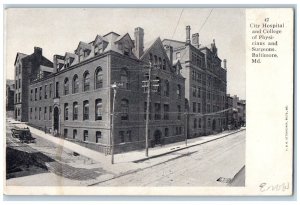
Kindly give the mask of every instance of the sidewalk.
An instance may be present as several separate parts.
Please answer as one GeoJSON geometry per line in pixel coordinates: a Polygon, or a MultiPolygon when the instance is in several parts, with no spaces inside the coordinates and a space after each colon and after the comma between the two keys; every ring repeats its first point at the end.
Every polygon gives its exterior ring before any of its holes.
{"type": "MultiPolygon", "coordinates": [[[[125,153],[115,154],[114,157],[115,164],[122,163],[133,162],[137,163],[138,162],[142,162],[154,158],[184,149],[206,143],[214,140],[219,139],[238,132],[245,130],[245,128],[241,128],[233,131],[226,131],[219,133],[215,135],[203,136],[196,138],[188,139],[187,146],[185,145],[185,141],[169,144],[162,146],[158,146],[153,148],[149,148],[149,155],[148,159],[145,155],[145,150],[132,151],[125,153]]],[[[50,141],[60,146],[63,146],[68,149],[75,151],[81,155],[83,155],[97,162],[101,162],[102,163],[107,162],[104,164],[110,164],[111,159],[110,155],[106,156],[102,153],[92,150],[69,141],[64,139],[55,137],[49,134],[47,134],[42,131],[32,127],[20,122],[11,120],[10,122],[14,124],[18,127],[29,127],[32,133],[50,141]]]]}

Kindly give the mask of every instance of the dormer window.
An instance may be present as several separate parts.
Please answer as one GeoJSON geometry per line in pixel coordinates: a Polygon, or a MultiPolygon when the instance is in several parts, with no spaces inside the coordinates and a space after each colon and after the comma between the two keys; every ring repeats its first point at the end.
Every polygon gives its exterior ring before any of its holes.
{"type": "Polygon", "coordinates": [[[70,58],[67,58],[65,61],[65,68],[71,67],[70,66],[71,62],[70,64],[70,58]]]}
{"type": "Polygon", "coordinates": [[[126,46],[125,44],[124,49],[124,55],[125,55],[129,56],[130,52],[130,50],[127,44],[126,46]]]}
{"type": "Polygon", "coordinates": [[[96,44],[94,49],[95,55],[101,54],[99,53],[102,53],[102,43],[101,43],[97,45],[96,44]]]}

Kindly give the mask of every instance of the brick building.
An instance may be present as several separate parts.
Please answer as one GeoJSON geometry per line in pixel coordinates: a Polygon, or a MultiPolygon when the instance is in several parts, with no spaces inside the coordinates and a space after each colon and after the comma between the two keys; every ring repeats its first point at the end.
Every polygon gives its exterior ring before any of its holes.
{"type": "Polygon", "coordinates": [[[47,70],[44,66],[39,66],[35,76],[28,87],[28,123],[55,135],[59,135],[91,148],[104,152],[111,144],[111,136],[113,130],[115,147],[117,152],[141,148],[145,147],[145,122],[146,94],[141,82],[148,78],[147,73],[150,65],[153,65],[151,79],[157,79],[160,85],[156,91],[151,93],[149,135],[152,145],[184,140],[184,120],[180,113],[184,111],[185,101],[184,78],[180,73],[181,66],[170,61],[159,37],[148,44],[144,44],[144,32],[142,28],[135,28],[135,40],[132,40],[129,34],[122,35],[112,32],[102,36],[98,34],[91,43],[80,42],[73,54],[66,51],[65,55],[53,55],[53,72],[37,75],[47,70]],[[114,130],[111,129],[111,122],[113,98],[113,91],[110,86],[115,82],[120,83],[116,93],[115,106],[114,130]]]}
{"type": "Polygon", "coordinates": [[[40,76],[41,77],[49,75],[53,69],[53,63],[42,55],[42,49],[37,47],[34,48],[34,54],[28,55],[21,53],[17,53],[14,65],[15,69],[15,86],[14,109],[14,118],[19,121],[28,122],[28,102],[29,92],[28,88],[29,88],[30,81],[34,80],[33,78],[40,76]]]}
{"type": "Polygon", "coordinates": [[[230,129],[239,128],[237,127],[244,126],[246,123],[246,101],[244,100],[240,100],[238,96],[237,98],[237,95],[231,96],[228,94],[226,98],[226,109],[227,107],[228,111],[226,111],[227,124],[227,128],[230,129]]]}
{"type": "Polygon", "coordinates": [[[14,80],[6,80],[6,111],[13,111],[14,109],[14,91],[15,89],[14,80]]]}
{"type": "Polygon", "coordinates": [[[190,26],[186,26],[186,41],[179,41],[167,39],[163,40],[163,43],[167,51],[172,50],[173,56],[172,54],[173,63],[179,63],[183,68],[181,72],[185,79],[185,98],[187,99],[188,131],[188,137],[196,137],[222,131],[226,126],[226,115],[224,111],[225,107],[226,98],[227,80],[226,61],[225,59],[223,68],[221,65],[222,60],[218,56],[216,44],[214,40],[210,47],[202,46],[199,43],[199,33],[192,34],[192,40],[190,37],[190,26]]]}

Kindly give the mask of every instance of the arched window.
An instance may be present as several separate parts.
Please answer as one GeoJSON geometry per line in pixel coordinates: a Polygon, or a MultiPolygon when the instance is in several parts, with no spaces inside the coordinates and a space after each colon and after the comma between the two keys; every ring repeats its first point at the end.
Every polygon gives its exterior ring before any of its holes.
{"type": "Polygon", "coordinates": [[[73,120],[78,120],[78,104],[79,103],[75,102],[73,104],[73,120]]]}
{"type": "Polygon", "coordinates": [[[73,78],[73,93],[78,93],[79,91],[79,80],[77,75],[76,74],[73,78]]]}
{"type": "Polygon", "coordinates": [[[102,69],[103,68],[99,67],[96,69],[95,76],[95,87],[96,89],[104,87],[103,86],[103,74],[102,69]]]}
{"type": "Polygon", "coordinates": [[[164,94],[165,96],[169,96],[169,81],[167,80],[165,80],[164,87],[163,86],[164,90],[164,94]]]}
{"type": "Polygon", "coordinates": [[[122,99],[121,104],[121,120],[128,120],[129,116],[128,117],[129,113],[128,115],[129,111],[129,101],[126,99],[122,99]]]}
{"type": "Polygon", "coordinates": [[[90,74],[87,72],[85,72],[83,76],[83,82],[84,86],[83,87],[83,91],[89,91],[90,89],[90,74]]]}
{"type": "Polygon", "coordinates": [[[69,93],[69,79],[67,78],[65,78],[64,83],[64,95],[68,95],[69,93]]]}
{"type": "Polygon", "coordinates": [[[83,102],[83,120],[88,120],[89,118],[89,100],[88,102],[87,100],[83,102]]]}
{"type": "Polygon", "coordinates": [[[95,104],[95,120],[102,120],[102,99],[96,99],[95,104]]]}
{"type": "Polygon", "coordinates": [[[126,69],[127,68],[122,68],[121,73],[121,83],[123,84],[123,88],[128,89],[129,89],[129,80],[128,73],[126,69]]]}

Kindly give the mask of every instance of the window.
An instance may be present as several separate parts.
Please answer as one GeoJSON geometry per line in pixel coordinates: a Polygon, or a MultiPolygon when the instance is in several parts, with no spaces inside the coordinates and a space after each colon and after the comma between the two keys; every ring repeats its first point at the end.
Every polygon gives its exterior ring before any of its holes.
{"type": "Polygon", "coordinates": [[[178,84],[177,87],[177,98],[180,99],[181,97],[181,85],[178,84]]]}
{"type": "Polygon", "coordinates": [[[18,86],[19,84],[19,88],[21,88],[21,79],[19,79],[18,86]]]}
{"type": "Polygon", "coordinates": [[[212,119],[208,118],[208,127],[211,127],[211,120],[212,119]]]}
{"type": "Polygon", "coordinates": [[[157,65],[158,64],[158,60],[156,55],[154,55],[154,65],[157,65]]]}
{"type": "Polygon", "coordinates": [[[49,87],[49,96],[51,99],[52,95],[52,84],[50,84],[49,87]]]}
{"type": "Polygon", "coordinates": [[[192,86],[192,93],[193,97],[196,97],[196,93],[197,91],[195,86],[192,86]]]}
{"type": "Polygon", "coordinates": [[[18,89],[18,81],[16,79],[15,84],[16,89],[18,89]]]}
{"type": "Polygon", "coordinates": [[[198,128],[197,127],[197,119],[195,117],[194,122],[194,129],[198,128]]]}
{"type": "Polygon", "coordinates": [[[76,74],[73,78],[73,93],[78,93],[79,91],[79,80],[77,75],[76,74]]]}
{"type": "Polygon", "coordinates": [[[88,131],[86,130],[84,130],[83,135],[83,141],[87,141],[88,139],[88,131]]]}
{"type": "Polygon", "coordinates": [[[121,143],[124,143],[125,141],[124,131],[119,131],[119,134],[121,143]]]}
{"type": "Polygon", "coordinates": [[[162,66],[163,70],[166,70],[166,61],[167,60],[163,59],[163,68],[162,66]]]}
{"type": "Polygon", "coordinates": [[[89,118],[89,101],[84,101],[83,104],[83,120],[88,120],[89,118]]]}
{"type": "Polygon", "coordinates": [[[155,114],[154,119],[156,120],[160,120],[161,118],[161,107],[160,103],[155,103],[155,114]]]}
{"type": "Polygon", "coordinates": [[[57,99],[59,96],[59,82],[56,82],[56,92],[55,92],[57,99]]]}
{"type": "Polygon", "coordinates": [[[103,86],[103,73],[101,67],[98,67],[96,70],[95,76],[96,88],[96,89],[104,87],[103,86]]]}
{"type": "Polygon", "coordinates": [[[47,99],[47,85],[45,85],[44,90],[44,98],[47,99]]]}
{"type": "Polygon", "coordinates": [[[39,115],[38,119],[41,120],[41,110],[42,110],[40,106],[39,109],[39,115]]]}
{"type": "Polygon", "coordinates": [[[44,107],[44,120],[46,120],[47,112],[47,107],[44,107]]]}
{"type": "Polygon", "coordinates": [[[201,128],[201,118],[199,118],[198,123],[198,128],[201,128]]]}
{"type": "Polygon", "coordinates": [[[68,114],[69,112],[68,103],[65,103],[64,106],[64,119],[67,120],[68,120],[68,114]]]}
{"type": "Polygon", "coordinates": [[[159,68],[162,69],[162,60],[160,56],[158,60],[159,60],[159,68]]]}
{"type": "Polygon", "coordinates": [[[126,70],[126,68],[123,68],[121,71],[121,83],[123,84],[123,88],[128,89],[129,89],[129,86],[128,73],[126,70]]]}
{"type": "Polygon", "coordinates": [[[103,134],[99,131],[96,131],[96,143],[99,143],[101,139],[102,135],[103,134]]]}
{"type": "Polygon", "coordinates": [[[96,99],[95,104],[95,120],[102,120],[102,99],[96,99]]]}
{"type": "Polygon", "coordinates": [[[165,96],[169,96],[169,81],[167,80],[165,80],[164,90],[164,94],[165,96]]]}
{"type": "Polygon", "coordinates": [[[76,139],[77,137],[77,130],[75,128],[73,131],[73,139],[76,139]]]}
{"type": "Polygon", "coordinates": [[[37,101],[37,88],[35,88],[35,101],[37,101]]]}
{"type": "Polygon", "coordinates": [[[69,79],[67,78],[65,78],[64,83],[64,95],[68,95],[69,93],[69,79]]]}
{"type": "Polygon", "coordinates": [[[68,129],[64,129],[64,138],[67,138],[68,136],[68,129]]]}
{"type": "Polygon", "coordinates": [[[35,106],[35,119],[37,119],[37,108],[35,106]]]}
{"type": "Polygon", "coordinates": [[[31,88],[30,95],[30,101],[34,100],[33,99],[33,90],[31,88]]]}
{"type": "Polygon", "coordinates": [[[30,119],[32,119],[32,108],[30,108],[30,119]]]}
{"type": "Polygon", "coordinates": [[[169,120],[169,105],[168,104],[164,104],[164,120],[169,120]]]}
{"type": "Polygon", "coordinates": [[[157,94],[160,95],[161,93],[161,87],[160,78],[158,77],[156,77],[156,83],[154,85],[156,84],[158,86],[155,86],[156,90],[157,90],[157,94]]]}
{"type": "Polygon", "coordinates": [[[128,120],[129,116],[128,118],[129,108],[129,103],[127,99],[122,99],[121,104],[121,120],[128,120]]]}
{"type": "Polygon", "coordinates": [[[20,94],[22,93],[18,93],[18,102],[21,102],[21,99],[20,94]]]}
{"type": "Polygon", "coordinates": [[[168,137],[169,135],[169,129],[167,128],[165,128],[165,137],[168,137]]]}
{"type": "Polygon", "coordinates": [[[177,105],[177,113],[178,111],[177,115],[177,119],[180,120],[181,118],[181,106],[179,105],[177,105]]]}
{"type": "Polygon", "coordinates": [[[202,88],[198,87],[198,98],[201,98],[201,89],[202,88]]]}
{"type": "Polygon", "coordinates": [[[127,133],[128,141],[131,142],[132,142],[132,139],[131,130],[128,130],[127,133]]]}
{"type": "Polygon", "coordinates": [[[79,103],[75,102],[73,104],[73,120],[78,120],[78,104],[79,103]]]}
{"type": "Polygon", "coordinates": [[[196,102],[193,102],[193,112],[196,112],[196,102]]]}
{"type": "Polygon", "coordinates": [[[149,60],[152,64],[153,62],[153,56],[151,52],[149,55],[149,60]]]}
{"type": "Polygon", "coordinates": [[[198,113],[201,113],[201,105],[202,104],[198,103],[198,113]]]}
{"type": "Polygon", "coordinates": [[[39,90],[39,98],[41,101],[42,97],[42,87],[40,87],[39,90]]]}
{"type": "Polygon", "coordinates": [[[87,72],[85,72],[83,76],[83,82],[84,86],[83,91],[89,91],[90,89],[90,74],[87,72]]]}
{"type": "Polygon", "coordinates": [[[49,120],[53,119],[52,118],[52,106],[49,106],[49,120]]]}

